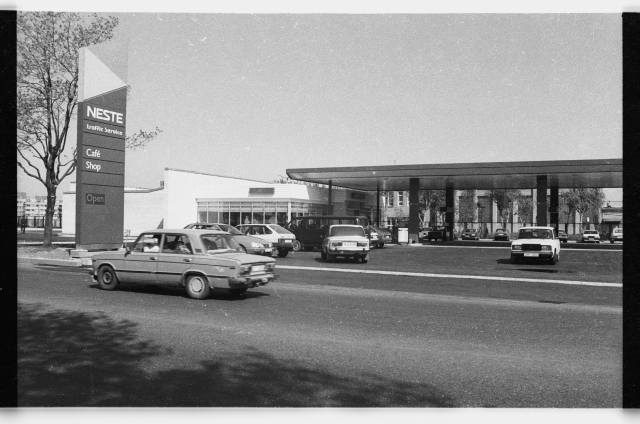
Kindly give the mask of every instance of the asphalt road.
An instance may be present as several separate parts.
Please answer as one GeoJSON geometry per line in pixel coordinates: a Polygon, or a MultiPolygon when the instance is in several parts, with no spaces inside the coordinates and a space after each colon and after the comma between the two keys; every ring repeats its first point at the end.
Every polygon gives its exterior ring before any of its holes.
{"type": "Polygon", "coordinates": [[[237,297],[218,291],[207,301],[188,300],[180,289],[129,286],[114,292],[100,291],[84,270],[22,265],[18,269],[19,325],[19,406],[122,406],[369,407],[392,406],[433,407],[621,407],[622,366],[621,252],[563,252],[556,273],[525,270],[551,268],[546,265],[513,265],[503,262],[504,250],[460,249],[397,247],[373,251],[369,264],[340,261],[330,264],[315,259],[319,252],[301,252],[278,260],[280,279],[274,284],[237,297]],[[377,271],[441,274],[437,277],[367,273],[377,271]],[[532,275],[547,282],[518,281],[532,275]],[[601,282],[609,285],[591,287],[584,282],[601,282]],[[333,270],[308,270],[299,267],[328,268],[333,270]],[[459,277],[443,277],[447,272],[459,277]]]}

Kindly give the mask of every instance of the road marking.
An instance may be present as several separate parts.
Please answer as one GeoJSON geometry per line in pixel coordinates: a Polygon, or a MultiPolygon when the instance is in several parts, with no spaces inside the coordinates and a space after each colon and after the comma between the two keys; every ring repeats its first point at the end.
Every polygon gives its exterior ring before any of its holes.
{"type": "Polygon", "coordinates": [[[589,282],[583,281],[561,280],[522,278],[499,277],[487,276],[444,274],[406,272],[367,270],[360,270],[336,268],[309,267],[282,265],[277,265],[277,268],[300,270],[307,270],[365,274],[371,274],[420,277],[441,278],[479,279],[480,280],[503,281],[530,282],[554,284],[576,285],[606,287],[622,287],[622,283],[589,282]]]}
{"type": "MultiPolygon", "coordinates": [[[[500,246],[496,247],[490,246],[456,246],[434,245],[410,244],[409,247],[417,247],[440,248],[463,248],[472,249],[476,248],[489,249],[496,249],[511,250],[511,246],[500,246]]],[[[610,252],[623,252],[623,249],[594,249],[588,248],[566,247],[561,247],[561,251],[569,251],[573,252],[580,251],[585,251],[610,252]]]]}

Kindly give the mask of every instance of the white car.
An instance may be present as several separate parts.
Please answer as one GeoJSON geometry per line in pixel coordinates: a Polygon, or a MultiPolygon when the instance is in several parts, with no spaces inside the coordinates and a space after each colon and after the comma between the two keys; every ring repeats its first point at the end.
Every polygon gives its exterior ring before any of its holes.
{"type": "Polygon", "coordinates": [[[554,227],[542,227],[536,226],[534,227],[523,227],[518,231],[517,239],[512,242],[511,249],[511,262],[514,263],[522,262],[528,259],[546,259],[550,265],[554,265],[560,260],[560,241],[556,236],[554,227]]]}
{"type": "Polygon", "coordinates": [[[235,227],[245,235],[256,237],[271,242],[274,248],[277,249],[278,257],[286,257],[289,252],[293,251],[293,243],[296,238],[294,234],[281,226],[276,224],[245,224],[235,227]]]}
{"type": "Polygon", "coordinates": [[[327,228],[327,232],[325,233],[321,248],[321,258],[331,262],[335,258],[341,256],[347,258],[351,257],[364,263],[368,263],[370,248],[369,240],[366,235],[363,227],[358,225],[332,225],[327,228]]]}
{"type": "Polygon", "coordinates": [[[623,242],[623,232],[622,228],[615,228],[611,234],[610,238],[610,242],[613,243],[617,241],[623,242]]]}
{"type": "Polygon", "coordinates": [[[600,243],[600,236],[598,231],[596,230],[585,230],[582,234],[582,242],[591,242],[600,243]]]}

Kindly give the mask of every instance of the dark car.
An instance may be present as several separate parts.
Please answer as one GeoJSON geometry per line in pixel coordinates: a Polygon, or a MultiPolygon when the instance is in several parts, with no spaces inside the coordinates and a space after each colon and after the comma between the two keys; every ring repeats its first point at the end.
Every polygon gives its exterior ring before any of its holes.
{"type": "Polygon", "coordinates": [[[559,229],[557,238],[562,242],[567,243],[568,241],[568,236],[566,232],[559,229]]]}
{"type": "Polygon", "coordinates": [[[508,232],[504,229],[500,228],[494,232],[494,241],[501,241],[499,240],[509,241],[510,237],[508,232]]]}
{"type": "Polygon", "coordinates": [[[376,246],[377,248],[381,248],[387,243],[392,243],[392,236],[391,232],[381,227],[373,225],[369,225],[365,232],[366,232],[372,246],[376,246]]]}
{"type": "Polygon", "coordinates": [[[461,239],[464,240],[479,240],[479,231],[476,229],[465,229],[462,233],[461,239]]]}
{"type": "Polygon", "coordinates": [[[273,244],[269,242],[256,237],[249,236],[244,234],[234,227],[228,224],[216,223],[193,223],[183,227],[186,229],[212,229],[214,230],[225,231],[231,234],[240,247],[240,251],[251,254],[271,256],[273,252],[273,244]]]}

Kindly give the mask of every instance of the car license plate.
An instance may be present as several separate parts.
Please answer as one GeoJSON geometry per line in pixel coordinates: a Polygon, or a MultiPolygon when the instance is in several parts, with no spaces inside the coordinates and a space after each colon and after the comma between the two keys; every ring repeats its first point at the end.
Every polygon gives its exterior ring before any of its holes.
{"type": "Polygon", "coordinates": [[[251,269],[252,273],[256,273],[263,272],[265,269],[265,265],[253,265],[251,269]]]}
{"type": "Polygon", "coordinates": [[[354,242],[344,242],[343,245],[345,247],[355,247],[356,245],[356,243],[354,242]]]}
{"type": "Polygon", "coordinates": [[[283,244],[286,243],[290,244],[293,242],[289,239],[279,239],[279,243],[283,244]]]}
{"type": "Polygon", "coordinates": [[[537,253],[525,253],[524,256],[527,257],[537,257],[540,255],[537,253]]]}
{"type": "Polygon", "coordinates": [[[265,248],[265,252],[272,252],[272,248],[265,248]]]}

